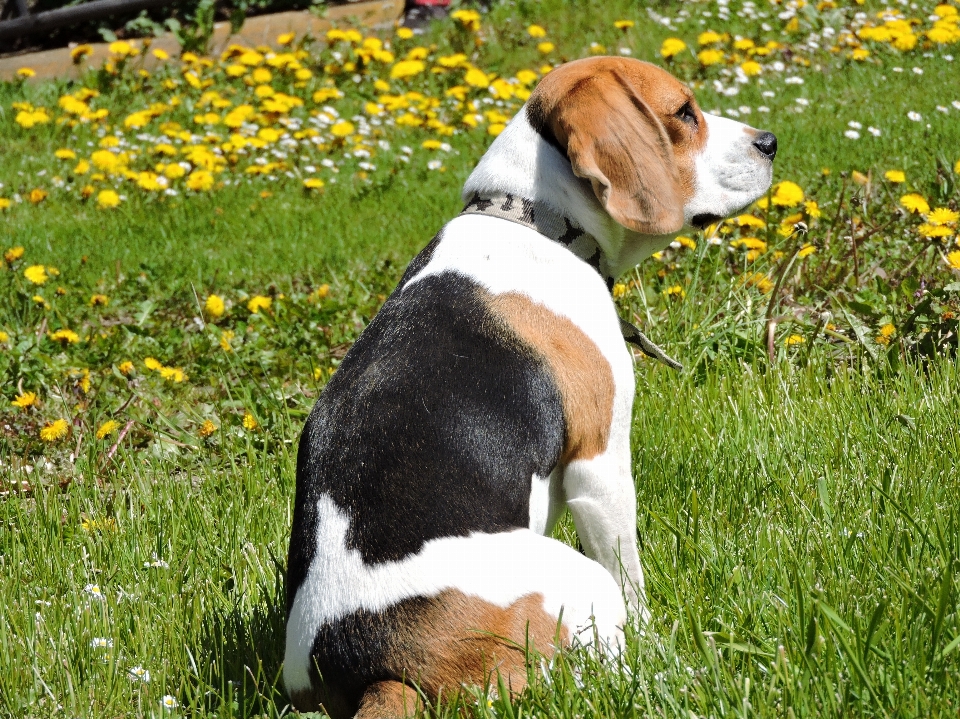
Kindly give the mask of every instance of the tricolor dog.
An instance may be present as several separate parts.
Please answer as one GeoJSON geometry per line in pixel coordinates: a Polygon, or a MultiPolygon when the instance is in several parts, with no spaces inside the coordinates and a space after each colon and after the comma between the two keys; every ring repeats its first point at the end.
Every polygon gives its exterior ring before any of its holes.
{"type": "Polygon", "coordinates": [[[617,315],[610,291],[614,278],[665,246],[684,228],[704,226],[738,211],[762,195],[770,185],[777,139],[772,134],[701,112],[688,88],[654,65],[630,59],[602,57],[567,63],[545,76],[521,111],[492,144],[464,186],[465,211],[446,225],[409,266],[399,285],[345,357],[323,392],[301,435],[287,585],[288,612],[284,680],[292,701],[300,710],[321,706],[334,717],[401,717],[413,712],[420,691],[429,701],[501,675],[512,692],[526,681],[524,646],[549,654],[558,646],[579,642],[615,651],[630,613],[646,615],[643,574],[637,548],[635,487],[631,469],[630,424],[635,382],[633,360],[624,336],[670,364],[671,360],[617,315]],[[564,508],[570,509],[585,555],[548,536],[564,508]]]}

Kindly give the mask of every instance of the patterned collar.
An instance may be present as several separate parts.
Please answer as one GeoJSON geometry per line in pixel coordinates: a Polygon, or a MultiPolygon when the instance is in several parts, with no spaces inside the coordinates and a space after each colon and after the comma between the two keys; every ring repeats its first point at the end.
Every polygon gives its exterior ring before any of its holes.
{"type": "MultiPolygon", "coordinates": [[[[566,247],[574,254],[595,269],[604,278],[609,290],[613,288],[615,279],[596,239],[568,217],[558,213],[541,203],[503,193],[484,195],[476,192],[460,214],[479,214],[497,217],[526,226],[566,247]]],[[[647,338],[637,327],[620,318],[621,333],[626,341],[636,346],[645,354],[677,370],[682,370],[682,365],[670,357],[659,347],[647,338]]]]}

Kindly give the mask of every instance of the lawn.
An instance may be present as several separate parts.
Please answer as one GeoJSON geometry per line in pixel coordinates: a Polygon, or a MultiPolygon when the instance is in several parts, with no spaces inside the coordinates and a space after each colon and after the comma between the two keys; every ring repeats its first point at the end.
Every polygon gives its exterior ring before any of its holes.
{"type": "MultiPolygon", "coordinates": [[[[641,550],[653,620],[614,667],[573,651],[531,675],[531,688],[515,700],[478,694],[463,700],[470,716],[956,716],[960,708],[960,404],[956,355],[960,301],[960,33],[956,5],[731,0],[638,7],[620,0],[516,1],[438,23],[427,36],[341,32],[316,45],[286,44],[214,58],[183,56],[148,74],[137,64],[146,49],[118,44],[111,67],[91,70],[82,83],[0,83],[0,553],[0,714],[14,716],[277,716],[289,711],[282,685],[284,574],[293,495],[296,444],[304,418],[339,360],[391,290],[409,260],[460,207],[459,188],[481,153],[551,65],[588,54],[626,54],[660,63],[694,86],[700,105],[777,133],[780,146],[771,194],[734,220],[679,240],[614,286],[619,309],[686,366],[681,374],[639,356],[633,441],[641,550]]],[[[565,518],[556,536],[575,545],[573,524],[565,518]]]]}

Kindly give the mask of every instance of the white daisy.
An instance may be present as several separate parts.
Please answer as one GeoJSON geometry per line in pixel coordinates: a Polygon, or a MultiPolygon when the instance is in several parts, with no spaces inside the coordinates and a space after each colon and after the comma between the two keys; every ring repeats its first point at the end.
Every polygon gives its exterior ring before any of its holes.
{"type": "Polygon", "coordinates": [[[138,665],[128,669],[128,676],[132,682],[134,681],[146,683],[150,681],[150,672],[139,665],[138,665]]]}

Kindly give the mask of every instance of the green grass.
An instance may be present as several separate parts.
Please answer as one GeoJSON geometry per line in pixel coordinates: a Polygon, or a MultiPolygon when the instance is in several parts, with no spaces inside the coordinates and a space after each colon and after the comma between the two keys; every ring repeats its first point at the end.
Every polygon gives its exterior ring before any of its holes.
{"type": "MultiPolygon", "coordinates": [[[[751,264],[738,252],[696,238],[697,249],[670,250],[629,276],[618,306],[688,366],[682,374],[639,360],[633,442],[643,563],[653,621],[642,637],[632,630],[624,662],[613,667],[571,651],[515,701],[481,698],[467,709],[471,716],[956,716],[960,705],[960,491],[956,343],[960,287],[942,257],[950,248],[917,236],[918,219],[897,209],[900,193],[919,191],[935,206],[958,208],[959,113],[935,109],[960,99],[960,75],[939,50],[906,54],[878,48],[862,65],[814,52],[813,66],[765,76],[733,97],[718,96],[711,81],[729,79],[686,56],[671,67],[697,89],[704,109],[754,108],[746,121],[778,133],[777,179],[797,181],[824,212],[805,236],[781,237],[776,225],[793,207],[762,213],[770,225],[755,233],[770,249],[751,264]],[[756,271],[781,286],[764,294],[742,281],[756,271]],[[907,171],[907,187],[893,186],[880,178],[890,168],[907,171]],[[790,262],[802,242],[815,243],[816,254],[790,262]],[[862,122],[861,140],[844,138],[850,120],[862,122]],[[868,187],[844,175],[854,170],[872,176],[868,187]],[[770,319],[776,322],[772,354],[765,342],[770,319]],[[891,342],[877,341],[885,324],[895,327],[891,342]],[[775,80],[796,73],[802,86],[775,80]],[[685,298],[663,293],[679,285],[685,298]]],[[[322,196],[304,194],[298,180],[277,179],[161,200],[133,190],[114,212],[56,191],[42,204],[18,203],[0,216],[0,250],[22,244],[25,258],[0,272],[0,327],[13,338],[0,351],[0,664],[0,715],[144,716],[165,714],[159,700],[170,694],[187,716],[277,716],[289,710],[280,678],[284,640],[282,581],[292,508],[296,439],[325,375],[375,312],[409,260],[459,208],[459,188],[490,139],[482,130],[453,135],[444,173],[426,171],[422,130],[395,130],[390,142],[418,147],[410,166],[392,172],[385,160],[370,182],[328,184],[322,196]],[[190,380],[176,385],[142,368],[146,355],[185,369],[190,380]],[[56,445],[38,440],[40,426],[57,416],[71,419],[70,435],[56,445]],[[22,278],[24,265],[56,265],[62,275],[38,290],[22,278]],[[123,443],[92,436],[106,418],[133,423],[123,443]],[[44,332],[61,327],[83,328],[84,342],[59,348],[44,332]],[[228,314],[215,322],[198,307],[211,292],[228,299],[228,314]],[[24,412],[9,405],[20,389],[38,392],[41,406],[24,412]],[[273,298],[272,311],[252,314],[242,306],[255,293],[273,298]],[[110,295],[107,308],[89,307],[93,291],[110,295]],[[209,418],[219,430],[203,439],[198,428],[209,418]],[[149,683],[130,679],[135,666],[150,671],[149,683]],[[230,354],[218,346],[227,331],[235,333],[230,354]],[[116,369],[127,358],[138,366],[129,377],[116,369]],[[310,298],[323,283],[332,289],[321,303],[310,298]],[[258,419],[254,432],[240,424],[245,412],[258,419]],[[79,386],[82,369],[91,370],[91,389],[79,386]],[[29,299],[42,291],[48,310],[29,299]]],[[[691,46],[704,28],[782,40],[774,7],[772,33],[743,18],[666,30],[629,2],[503,3],[492,12],[477,64],[507,74],[542,62],[523,28],[540,21],[564,58],[583,56],[593,41],[654,60],[663,37],[680,36],[691,46]],[[611,26],[621,16],[638,22],[624,34],[611,26]]],[[[51,153],[72,140],[51,123],[25,133],[13,121],[12,101],[55,106],[66,85],[0,86],[0,197],[24,196],[59,171],[51,153]]],[[[146,102],[125,79],[101,88],[118,117],[146,102]]],[[[462,46],[463,34],[447,23],[430,36],[444,53],[462,46]]],[[[574,544],[575,529],[565,517],[556,536],[574,544]]]]}

